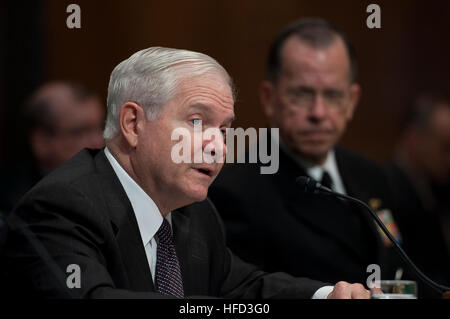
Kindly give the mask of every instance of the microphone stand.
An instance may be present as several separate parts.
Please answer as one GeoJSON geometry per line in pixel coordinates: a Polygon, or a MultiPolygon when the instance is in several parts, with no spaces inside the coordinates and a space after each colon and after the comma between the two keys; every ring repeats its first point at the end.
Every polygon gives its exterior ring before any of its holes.
{"type": "Polygon", "coordinates": [[[323,186],[319,183],[314,181],[314,182],[309,178],[308,178],[302,176],[297,179],[297,182],[301,183],[304,188],[304,191],[306,191],[310,188],[314,188],[316,193],[320,191],[321,192],[328,195],[333,195],[356,203],[368,210],[378,225],[386,235],[393,244],[393,246],[396,251],[400,256],[413,270],[419,278],[431,288],[442,295],[442,298],[446,299],[450,299],[450,288],[435,282],[428,277],[415,265],[404,251],[400,246],[395,239],[382,222],[377,215],[367,204],[360,200],[347,195],[342,194],[335,192],[328,188],[323,186]]]}

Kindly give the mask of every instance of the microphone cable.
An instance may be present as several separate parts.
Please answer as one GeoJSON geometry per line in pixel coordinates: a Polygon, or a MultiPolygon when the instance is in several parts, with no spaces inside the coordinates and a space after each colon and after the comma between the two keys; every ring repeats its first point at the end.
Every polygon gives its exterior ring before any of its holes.
{"type": "Polygon", "coordinates": [[[318,182],[309,177],[303,176],[299,176],[296,180],[296,184],[300,186],[305,193],[316,193],[320,192],[327,195],[333,195],[356,203],[368,210],[373,218],[392,243],[395,250],[406,263],[411,267],[418,277],[432,289],[441,294],[450,291],[450,288],[435,282],[423,273],[412,261],[406,253],[401,247],[373,210],[364,202],[356,198],[343,194],[338,193],[328,188],[323,186],[318,182]]]}

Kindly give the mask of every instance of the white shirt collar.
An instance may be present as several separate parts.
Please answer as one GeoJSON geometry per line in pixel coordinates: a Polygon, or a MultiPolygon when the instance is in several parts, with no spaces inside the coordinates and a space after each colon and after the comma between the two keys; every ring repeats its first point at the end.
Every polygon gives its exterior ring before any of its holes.
{"type": "Polygon", "coordinates": [[[328,152],[326,160],[324,164],[320,165],[315,164],[308,161],[295,154],[290,150],[287,147],[280,139],[279,143],[281,148],[303,168],[309,176],[313,178],[317,181],[321,181],[324,171],[328,172],[333,182],[332,190],[333,190],[342,194],[346,194],[346,190],[339,172],[336,160],[335,153],[333,149],[328,152]]]}
{"type": "Polygon", "coordinates": [[[337,191],[343,192],[345,193],[344,185],[343,184],[338,169],[334,150],[330,150],[327,155],[326,162],[322,165],[318,165],[309,163],[306,161],[300,158],[299,159],[306,171],[308,175],[317,180],[321,182],[324,171],[327,171],[333,181],[333,189],[337,191]]]}
{"type": "MultiPolygon", "coordinates": [[[[134,211],[143,243],[144,247],[153,238],[161,225],[163,221],[163,217],[154,201],[152,199],[129,175],[116,160],[107,147],[104,150],[106,156],[117,176],[125,191],[134,211]]],[[[171,225],[171,213],[169,213],[166,218],[171,225]]]]}

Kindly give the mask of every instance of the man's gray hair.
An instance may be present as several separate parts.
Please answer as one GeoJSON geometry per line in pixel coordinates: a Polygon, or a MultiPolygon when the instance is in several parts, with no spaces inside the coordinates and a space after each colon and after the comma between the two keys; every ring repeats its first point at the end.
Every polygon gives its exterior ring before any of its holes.
{"type": "Polygon", "coordinates": [[[231,77],[223,67],[214,59],[204,54],[186,50],[158,47],[152,47],[137,52],[116,66],[111,74],[108,88],[107,107],[107,117],[103,135],[106,141],[116,136],[119,131],[119,115],[121,106],[127,102],[135,102],[142,106],[148,119],[156,119],[164,105],[175,95],[178,84],[183,79],[196,77],[207,73],[220,74],[229,85],[235,99],[235,93],[231,77]]]}

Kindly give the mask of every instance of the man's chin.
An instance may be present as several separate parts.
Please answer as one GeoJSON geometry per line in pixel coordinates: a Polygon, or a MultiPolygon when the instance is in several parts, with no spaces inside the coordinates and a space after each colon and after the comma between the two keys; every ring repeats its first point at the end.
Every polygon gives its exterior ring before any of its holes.
{"type": "Polygon", "coordinates": [[[189,191],[188,195],[191,201],[194,202],[200,202],[206,199],[208,193],[208,189],[207,188],[199,187],[198,189],[194,189],[189,191]]]}
{"type": "Polygon", "coordinates": [[[325,161],[328,153],[329,149],[327,146],[321,147],[313,146],[315,147],[309,147],[299,148],[296,150],[299,156],[307,160],[312,162],[317,163],[325,161]]]}

